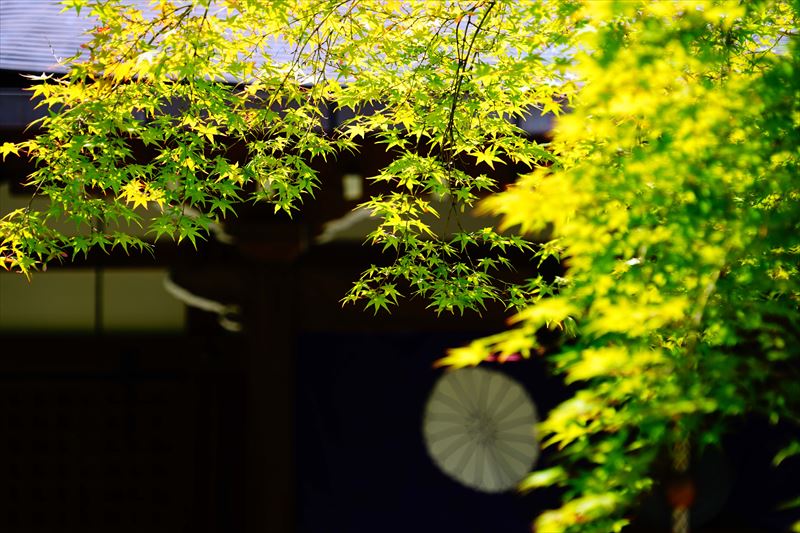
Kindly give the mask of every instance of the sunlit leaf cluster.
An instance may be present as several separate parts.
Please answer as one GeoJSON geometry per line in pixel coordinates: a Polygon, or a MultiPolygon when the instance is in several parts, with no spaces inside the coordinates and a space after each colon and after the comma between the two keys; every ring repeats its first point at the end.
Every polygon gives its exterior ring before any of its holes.
{"type": "Polygon", "coordinates": [[[121,0],[63,3],[97,20],[80,54],[66,62],[70,72],[65,77],[43,76],[32,89],[32,97],[50,112],[38,124],[41,132],[31,140],[2,146],[2,154],[23,154],[38,163],[28,182],[34,193],[49,198],[51,207],[34,217],[29,210],[7,215],[1,223],[0,265],[28,273],[53,257],[30,247],[17,228],[51,232],[50,245],[71,255],[95,245],[116,245],[124,234],[125,246],[150,250],[153,242],[130,236],[132,226],[142,226],[153,238],[168,237],[193,243],[205,237],[210,226],[234,215],[240,202],[262,202],[291,215],[318,188],[320,162],[333,162],[342,151],[357,151],[367,137],[398,156],[394,162],[371,179],[385,191],[362,204],[379,220],[369,240],[395,258],[366,272],[344,299],[382,310],[404,294],[425,296],[437,311],[480,310],[491,300],[518,308],[549,289],[540,282],[509,283],[509,251],[530,252],[531,243],[487,229],[479,232],[463,231],[459,220],[480,196],[498,188],[492,171],[500,165],[518,165],[530,169],[557,159],[547,147],[531,141],[517,123],[534,112],[558,114],[578,88],[566,71],[578,22],[572,19],[577,5],[567,0],[545,3],[477,0],[469,2],[386,2],[382,0],[154,1],[146,7],[121,0]],[[447,220],[445,234],[437,235],[430,227],[437,217],[447,220]],[[57,233],[51,228],[65,219],[76,229],[57,233]],[[438,213],[430,201],[445,200],[448,212],[438,213]],[[482,247],[492,252],[476,258],[473,249],[482,247]],[[334,123],[332,115],[353,117],[334,123]]]}

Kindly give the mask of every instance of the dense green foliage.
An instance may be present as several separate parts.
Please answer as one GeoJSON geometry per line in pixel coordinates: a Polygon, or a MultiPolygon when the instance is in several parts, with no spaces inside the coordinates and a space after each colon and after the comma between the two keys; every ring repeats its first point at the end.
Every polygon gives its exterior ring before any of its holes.
{"type": "Polygon", "coordinates": [[[650,470],[655,457],[683,438],[702,445],[717,443],[727,419],[751,413],[799,423],[798,313],[800,78],[796,3],[773,1],[725,2],[634,2],[520,1],[424,2],[292,0],[282,1],[154,2],[152,14],[141,13],[119,1],[93,2],[73,0],[64,3],[91,10],[100,19],[85,57],[74,60],[66,78],[45,78],[32,90],[52,111],[33,140],[1,147],[3,154],[21,152],[41,163],[29,182],[52,201],[48,212],[17,211],[0,221],[0,264],[26,273],[65,252],[74,255],[95,246],[150,247],[126,233],[126,224],[145,224],[153,234],[194,241],[242,200],[264,201],[290,213],[318,184],[310,161],[357,149],[364,136],[374,136],[398,155],[376,178],[392,191],[364,203],[379,220],[370,240],[396,258],[387,266],[370,267],[345,298],[379,309],[395,303],[404,288],[428,298],[436,311],[478,309],[491,299],[520,310],[508,331],[451,351],[440,363],[456,367],[540,352],[536,332],[545,327],[563,329],[562,344],[547,356],[578,393],[551,412],[540,428],[544,444],[558,450],[559,465],[526,478],[523,488],[559,483],[565,487],[565,505],[538,518],[540,531],[613,531],[624,527],[626,510],[652,485],[650,470]],[[508,250],[524,251],[537,261],[552,254],[564,260],[568,272],[554,287],[537,278],[519,286],[500,281],[497,270],[508,267],[508,250]],[[502,216],[503,226],[474,232],[458,231],[457,216],[496,186],[490,170],[501,163],[528,167],[512,188],[484,199],[478,208],[502,216]],[[511,120],[535,108],[558,115],[565,103],[572,111],[560,117],[552,144],[542,146],[527,139],[511,120]],[[332,134],[318,127],[329,104],[358,112],[332,134]],[[273,62],[268,47],[278,39],[295,49],[292,62],[273,62]],[[435,236],[429,220],[452,216],[455,232],[435,236]],[[246,162],[230,160],[225,146],[242,142],[249,148],[246,162]],[[78,225],[75,233],[58,233],[49,222],[66,218],[78,225]],[[435,196],[451,199],[451,214],[436,213],[430,202],[435,196]],[[136,161],[131,154],[136,142],[152,150],[151,162],[136,161]],[[487,174],[464,173],[464,162],[481,163],[487,174]]]}

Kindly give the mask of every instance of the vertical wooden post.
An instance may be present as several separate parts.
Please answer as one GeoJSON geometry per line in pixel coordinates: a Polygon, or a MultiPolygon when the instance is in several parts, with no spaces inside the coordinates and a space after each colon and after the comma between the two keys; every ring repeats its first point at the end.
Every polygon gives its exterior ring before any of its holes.
{"type": "Polygon", "coordinates": [[[259,266],[252,274],[251,290],[245,311],[248,343],[246,418],[246,529],[247,533],[290,533],[296,530],[296,501],[294,457],[294,367],[292,310],[295,290],[292,270],[288,264],[259,266]]]}

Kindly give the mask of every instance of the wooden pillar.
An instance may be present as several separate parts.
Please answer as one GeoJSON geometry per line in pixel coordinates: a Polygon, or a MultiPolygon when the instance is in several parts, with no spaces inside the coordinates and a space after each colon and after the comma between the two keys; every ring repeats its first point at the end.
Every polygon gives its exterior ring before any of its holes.
{"type": "Polygon", "coordinates": [[[246,485],[245,528],[247,533],[293,533],[296,529],[296,491],[294,447],[294,337],[292,320],[295,285],[292,270],[288,263],[262,265],[253,269],[245,314],[248,359],[246,365],[247,376],[245,469],[247,481],[246,485]]]}

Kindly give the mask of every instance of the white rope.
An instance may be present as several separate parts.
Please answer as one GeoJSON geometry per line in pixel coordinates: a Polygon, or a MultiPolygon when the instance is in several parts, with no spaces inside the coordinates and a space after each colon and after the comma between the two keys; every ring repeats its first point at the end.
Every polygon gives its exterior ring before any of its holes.
{"type": "Polygon", "coordinates": [[[689,533],[689,509],[686,507],[677,507],[672,510],[672,533],[689,533]]]}
{"type": "Polygon", "coordinates": [[[340,218],[329,221],[324,224],[322,233],[315,238],[316,244],[323,244],[331,242],[340,238],[348,232],[351,228],[368,220],[372,217],[371,211],[360,208],[352,211],[340,218]]]}
{"type": "MultiPolygon", "coordinates": [[[[673,469],[680,474],[684,474],[688,471],[690,458],[690,448],[689,439],[684,435],[679,437],[674,446],[673,453],[673,469]]],[[[688,506],[680,505],[672,509],[672,533],[689,533],[690,529],[689,524],[690,515],[688,506]]]]}
{"type": "Polygon", "coordinates": [[[681,473],[685,473],[689,469],[690,451],[689,439],[684,436],[679,438],[677,442],[675,443],[673,459],[673,466],[675,470],[681,473]]]}
{"type": "Polygon", "coordinates": [[[220,326],[228,331],[239,332],[242,330],[242,323],[232,318],[240,313],[240,306],[233,304],[225,304],[199,296],[178,285],[167,275],[163,281],[163,285],[166,291],[174,297],[188,306],[217,314],[220,326]]]}

